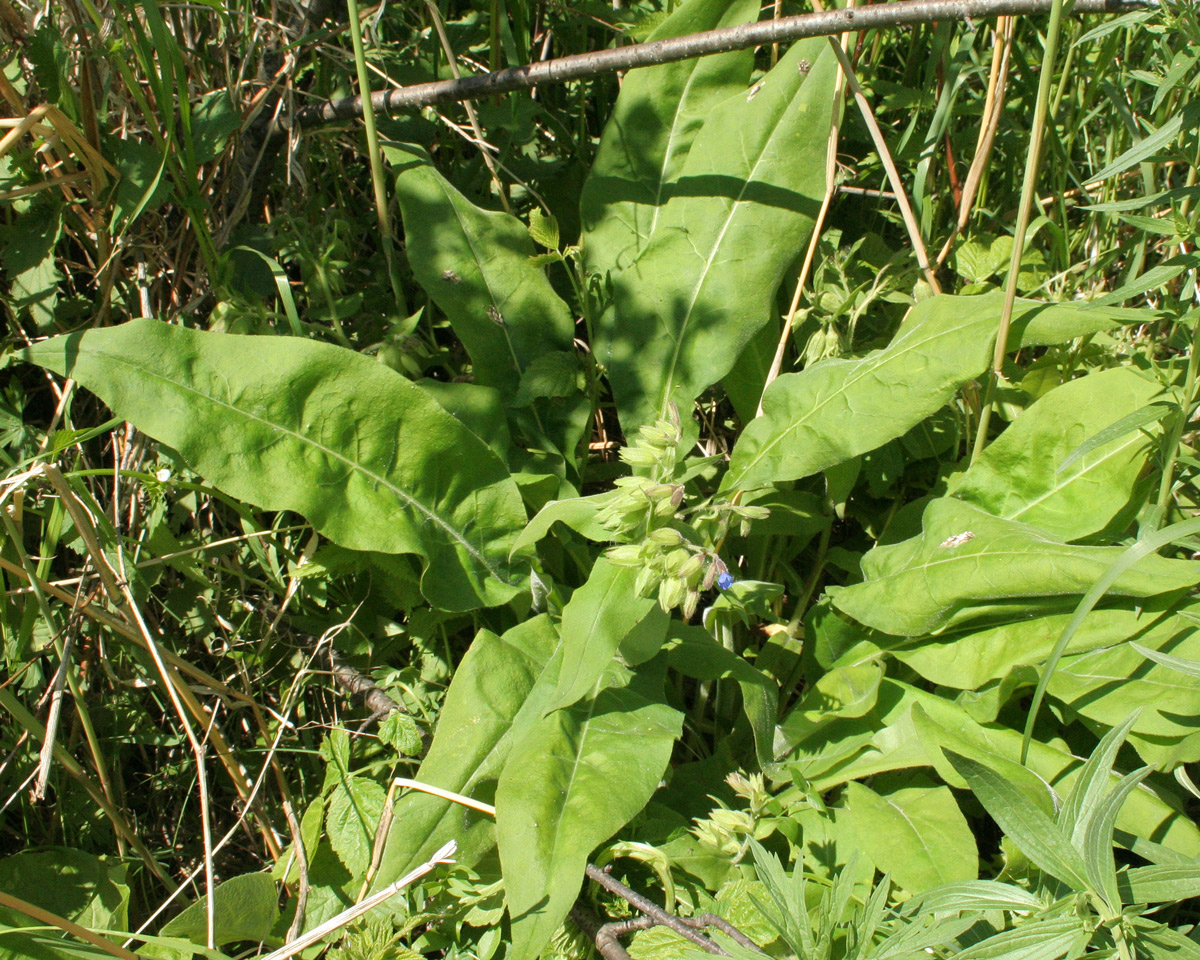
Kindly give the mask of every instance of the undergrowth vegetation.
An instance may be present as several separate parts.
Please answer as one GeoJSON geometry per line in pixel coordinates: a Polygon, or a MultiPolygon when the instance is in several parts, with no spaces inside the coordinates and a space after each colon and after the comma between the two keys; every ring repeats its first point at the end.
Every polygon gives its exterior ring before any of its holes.
{"type": "Polygon", "coordinates": [[[748,49],[361,120],[318,121],[324,100],[805,12],[798,3],[510,0],[310,5],[0,0],[0,293],[7,323],[0,408],[0,621],[5,673],[0,689],[0,958],[322,956],[344,960],[400,958],[691,960],[700,954],[817,958],[1199,957],[1200,830],[1192,765],[1200,761],[1200,550],[1196,249],[1200,23],[1191,4],[939,22],[748,49]],[[355,918],[344,912],[375,894],[383,903],[355,918]]]}

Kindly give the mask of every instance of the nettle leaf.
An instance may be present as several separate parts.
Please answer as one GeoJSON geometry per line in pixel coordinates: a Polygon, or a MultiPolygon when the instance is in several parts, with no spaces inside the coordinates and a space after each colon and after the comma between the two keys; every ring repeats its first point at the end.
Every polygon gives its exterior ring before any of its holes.
{"type": "Polygon", "coordinates": [[[381,785],[364,777],[353,776],[346,779],[335,789],[329,803],[326,818],[326,832],[333,849],[352,876],[363,877],[369,865],[375,836],[384,807],[385,791],[381,785]]]}
{"type": "Polygon", "coordinates": [[[267,510],[295,510],[332,541],[357,550],[417,554],[426,559],[421,591],[432,604],[451,611],[507,602],[518,589],[507,556],[526,519],[520,493],[500,460],[473,434],[412,383],[376,361],[344,348],[297,338],[206,333],[145,319],[43,341],[25,350],[24,358],[75,379],[98,395],[116,414],[179,452],[194,470],[223,492],[267,510]]]}
{"type": "MultiPolygon", "coordinates": [[[[922,535],[899,544],[877,547],[862,557],[863,582],[832,593],[833,605],[865,625],[895,636],[921,636],[970,617],[972,607],[991,602],[1022,598],[1085,594],[1126,548],[1068,545],[1028,524],[998,518],[953,498],[938,498],[925,507],[922,535]]],[[[1200,581],[1200,563],[1149,556],[1117,578],[1109,591],[1110,595],[1148,597],[1188,587],[1200,581]]]]}
{"type": "Polygon", "coordinates": [[[669,399],[687,408],[695,397],[730,371],[743,348],[773,315],[775,291],[810,231],[825,189],[826,138],[833,102],[836,60],[824,39],[798,41],[761,83],[745,93],[737,93],[709,112],[643,251],[626,269],[610,277],[613,302],[595,323],[595,353],[607,370],[622,425],[627,434],[659,416],[669,399]],[[807,74],[800,69],[802,60],[812,64],[807,74]]]}
{"type": "Polygon", "coordinates": [[[871,838],[869,846],[871,856],[880,870],[890,874],[895,882],[911,893],[920,893],[943,884],[976,880],[978,873],[978,854],[973,835],[949,788],[942,786],[909,786],[896,788],[881,794],[861,784],[852,782],[846,786],[845,806],[851,817],[851,826],[859,836],[871,838]]]}
{"type": "MultiPolygon", "coordinates": [[[[656,230],[665,204],[673,194],[681,168],[709,111],[722,101],[747,86],[754,59],[752,50],[740,50],[634,70],[625,75],[615,106],[603,132],[589,176],[583,188],[580,205],[583,228],[583,250],[588,271],[601,276],[627,268],[638,257],[656,230]]],[[[658,40],[754,21],[760,12],[757,0],[692,0],[678,7],[647,39],[658,40]]]]}
{"type": "MultiPolygon", "coordinates": [[[[939,295],[915,305],[888,347],[857,359],[832,358],[815,364],[796,374],[784,374],[771,384],[763,398],[763,415],[747,426],[736,444],[722,490],[737,490],[806,477],[870,451],[902,435],[943,407],[963,384],[986,372],[1002,306],[1002,294],[993,293],[974,297],[939,295]]],[[[1056,343],[1147,317],[1138,311],[1093,308],[1076,304],[1045,304],[1018,300],[1009,342],[1020,347],[1056,343]]]]}
{"type": "MultiPolygon", "coordinates": [[[[547,615],[532,618],[498,636],[485,629],[478,634],[455,671],[443,705],[433,740],[415,778],[421,782],[490,803],[494,802],[496,785],[513,740],[512,729],[529,717],[540,716],[553,692],[559,658],[551,658],[558,643],[558,633],[547,615]]],[[[444,843],[454,838],[460,846],[456,859],[470,867],[495,846],[492,820],[486,814],[428,794],[413,792],[396,799],[393,822],[373,890],[378,891],[427,860],[444,843]]]]}
{"type": "Polygon", "coordinates": [[[1152,437],[1162,429],[1157,425],[1128,431],[1071,462],[1065,470],[1059,467],[1082,443],[1130,413],[1141,410],[1162,395],[1162,387],[1128,367],[1119,367],[1070,381],[1040,398],[995,440],[971,468],[951,481],[947,493],[997,516],[1032,524],[1065,542],[1080,539],[1104,529],[1117,515],[1129,512],[1132,493],[1155,448],[1152,437]]]}
{"type": "Polygon", "coordinates": [[[511,960],[536,960],[578,897],[590,852],[640,812],[658,786],[682,727],[683,714],[661,702],[665,666],[660,658],[642,667],[626,685],[598,690],[593,697],[535,719],[520,729],[506,761],[496,795],[496,831],[512,928],[511,960]]]}

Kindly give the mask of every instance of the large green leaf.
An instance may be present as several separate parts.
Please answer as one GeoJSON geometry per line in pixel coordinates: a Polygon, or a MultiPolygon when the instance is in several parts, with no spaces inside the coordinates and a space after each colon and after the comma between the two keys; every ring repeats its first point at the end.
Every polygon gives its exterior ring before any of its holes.
{"type": "Polygon", "coordinates": [[[774,312],[774,296],[784,274],[808,236],[825,187],[825,147],[837,64],[824,39],[797,42],[762,82],[750,91],[737,93],[710,111],[685,161],[651,237],[636,261],[611,278],[612,304],[596,321],[596,355],[606,368],[625,432],[656,419],[669,399],[686,408],[699,393],[729,372],[741,351],[774,312]],[[800,68],[805,59],[812,64],[807,76],[800,68]]]}
{"type": "Polygon", "coordinates": [[[404,224],[407,256],[417,280],[447,317],[471,358],[475,383],[496,388],[512,409],[513,426],[534,443],[547,440],[569,459],[586,425],[590,402],[575,384],[581,369],[573,348],[574,320],[570,307],[556,294],[542,268],[530,260],[536,250],[526,227],[510,214],[482,209],[469,201],[440,174],[420,148],[392,142],[385,151],[397,170],[397,193],[404,224]],[[563,376],[548,376],[554,370],[563,376]]]}
{"type": "Polygon", "coordinates": [[[640,812],[658,786],[682,726],[682,714],[661,702],[664,665],[660,658],[642,667],[627,685],[598,690],[594,696],[527,723],[517,734],[498,785],[496,830],[512,927],[511,960],[535,960],[565,917],[579,894],[588,857],[594,848],[640,812]]]}
{"type": "MultiPolygon", "coordinates": [[[[722,488],[730,491],[808,476],[874,449],[902,435],[946,404],[963,384],[985,372],[1003,303],[1000,293],[970,297],[936,296],[915,306],[888,347],[858,359],[835,358],[819,362],[801,372],[781,376],[765,391],[762,416],[751,423],[738,440],[722,488]]],[[[1095,332],[1144,316],[1133,311],[1089,308],[1078,304],[1041,304],[1031,301],[1017,301],[1011,343],[1027,346],[1052,343],[1095,332]]]]}
{"type": "Polygon", "coordinates": [[[551,351],[571,351],[574,322],[569,308],[553,290],[542,269],[529,260],[536,252],[525,225],[509,214],[481,209],[465,198],[433,166],[421,148],[395,143],[388,145],[387,154],[397,172],[397,193],[404,224],[407,255],[417,280],[447,316],[471,358],[476,383],[499,388],[508,399],[515,396],[523,372],[534,358],[551,351]]]}
{"type": "MultiPolygon", "coordinates": [[[[1068,611],[1048,613],[1032,619],[1024,616],[1011,622],[979,629],[965,628],[965,632],[948,632],[889,650],[889,654],[911,667],[931,682],[964,690],[974,690],[1005,676],[1016,667],[1045,662],[1072,615],[1068,611]]],[[[1132,638],[1154,645],[1194,626],[1184,614],[1176,612],[1177,597],[1140,602],[1127,600],[1091,612],[1073,636],[1067,653],[1074,655],[1111,647],[1132,638]]]]}
{"type": "Polygon", "coordinates": [[[344,348],[296,338],[205,333],[146,319],[40,342],[25,351],[26,358],[79,381],[140,430],[178,450],[193,468],[218,489],[264,509],[297,511],[330,539],[352,549],[420,555],[426,559],[422,590],[429,602],[448,610],[463,610],[506,602],[517,590],[507,555],[525,520],[520,494],[501,461],[473,434],[413,384],[381,364],[344,348]]]}
{"type": "MultiPolygon", "coordinates": [[[[626,75],[612,113],[606,125],[581,197],[584,254],[589,272],[602,276],[625,269],[639,256],[658,226],[665,205],[675,190],[677,177],[707,114],[715,105],[747,84],[754,61],[753,50],[740,50],[634,70],[626,75]]],[[[756,20],[760,4],[755,0],[687,0],[652,33],[648,40],[659,40],[756,20]]]]}
{"type": "Polygon", "coordinates": [[[950,790],[943,786],[903,786],[881,794],[859,783],[849,783],[845,797],[845,805],[851,816],[851,825],[860,837],[870,837],[870,853],[880,870],[889,873],[898,884],[911,893],[920,893],[943,884],[976,880],[978,875],[978,856],[973,835],[950,790]]]}
{"type": "MultiPolygon", "coordinates": [[[[862,558],[864,581],[833,594],[836,607],[865,625],[895,636],[920,636],[970,616],[973,605],[1019,598],[1084,594],[1123,552],[1124,548],[1068,545],[1030,525],[999,518],[953,498],[938,498],[925,507],[922,535],[899,544],[877,547],[862,558]]],[[[1200,583],[1200,563],[1149,556],[1116,579],[1110,595],[1149,597],[1200,583]]]]}
{"type": "Polygon", "coordinates": [[[576,590],[563,610],[560,630],[562,638],[562,662],[554,695],[549,709],[568,707],[591,692],[600,676],[609,665],[621,642],[638,624],[652,616],[659,622],[654,632],[659,635],[659,642],[665,638],[668,618],[654,599],[641,597],[635,591],[636,569],[614,566],[602,558],[594,564],[589,580],[576,590]]]}
{"type": "MultiPolygon", "coordinates": [[[[233,877],[219,884],[213,892],[214,943],[218,946],[238,941],[261,941],[268,937],[278,916],[278,893],[275,883],[267,873],[252,873],[233,877]]],[[[207,940],[207,895],[188,906],[162,928],[161,934],[166,937],[184,937],[197,944],[205,944],[207,940]]]]}
{"type": "Polygon", "coordinates": [[[949,485],[949,494],[1000,517],[1032,524],[1059,539],[1071,541],[1097,533],[1127,508],[1154,447],[1151,436],[1162,429],[1156,424],[1128,431],[1073,461],[1065,470],[1059,468],[1077,447],[1120,419],[1145,407],[1162,394],[1161,386],[1127,367],[1118,367],[1069,382],[1042,397],[986,449],[982,457],[949,485]]]}
{"type": "MultiPolygon", "coordinates": [[[[559,635],[547,615],[530,619],[500,635],[481,630],[457,668],[443,704],[435,736],[415,778],[424,783],[490,803],[494,802],[496,785],[512,743],[513,724],[520,717],[539,716],[553,691],[558,665],[553,655],[559,635]]],[[[456,859],[471,866],[496,843],[491,818],[476,811],[424,793],[410,793],[400,798],[395,805],[393,822],[374,887],[377,891],[424,862],[444,843],[454,838],[460,847],[456,859]]]]}

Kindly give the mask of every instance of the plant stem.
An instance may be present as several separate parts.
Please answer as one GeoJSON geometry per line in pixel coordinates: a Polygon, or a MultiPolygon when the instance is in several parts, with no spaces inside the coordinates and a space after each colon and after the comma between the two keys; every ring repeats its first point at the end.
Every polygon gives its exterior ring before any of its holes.
{"type": "MultiPolygon", "coordinates": [[[[392,231],[390,222],[383,167],[374,115],[368,110],[362,114],[367,144],[377,221],[381,244],[396,306],[401,316],[405,315],[406,300],[396,265],[392,231]]],[[[347,0],[347,9],[350,25],[350,33],[354,56],[359,94],[364,102],[371,99],[371,89],[366,65],[358,0],[347,0]]]]}
{"type": "Polygon", "coordinates": [[[1064,0],[1054,0],[1051,8],[1027,155],[1019,207],[1000,321],[995,344],[991,374],[988,380],[971,458],[972,464],[978,459],[987,443],[988,429],[998,383],[1003,377],[1003,363],[1007,353],[1009,332],[1031,210],[1034,202],[1044,133],[1049,112],[1054,66],[1061,29],[1064,0]]]}

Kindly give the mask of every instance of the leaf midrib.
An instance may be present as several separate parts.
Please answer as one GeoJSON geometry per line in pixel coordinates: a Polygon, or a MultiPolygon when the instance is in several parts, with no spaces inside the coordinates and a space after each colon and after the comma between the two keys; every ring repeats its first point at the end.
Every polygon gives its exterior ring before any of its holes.
{"type": "Polygon", "coordinates": [[[458,543],[479,566],[502,583],[512,585],[486,557],[438,513],[384,477],[360,463],[296,431],[265,419],[233,404],[219,399],[188,385],[172,379],[118,354],[109,353],[101,348],[94,350],[95,355],[115,364],[139,371],[151,378],[174,387],[184,393],[189,393],[220,408],[226,409],[247,419],[283,433],[304,445],[308,445],[368,478],[393,493],[397,498],[443,530],[453,541],[458,543]]]}

